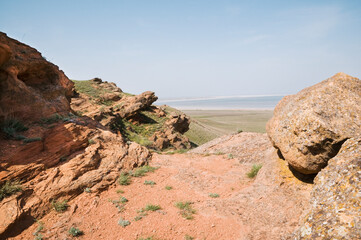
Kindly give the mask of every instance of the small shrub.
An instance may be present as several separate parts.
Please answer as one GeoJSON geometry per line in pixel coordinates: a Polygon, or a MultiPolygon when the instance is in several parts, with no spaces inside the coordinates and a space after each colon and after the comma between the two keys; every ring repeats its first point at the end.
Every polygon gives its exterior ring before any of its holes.
{"type": "Polygon", "coordinates": [[[45,124],[50,124],[58,122],[63,120],[64,118],[64,117],[56,113],[57,114],[54,114],[51,116],[47,118],[43,118],[42,117],[41,122],[45,124]]]}
{"type": "Polygon", "coordinates": [[[36,221],[38,224],[38,226],[36,230],[33,234],[35,236],[35,240],[42,240],[43,238],[42,233],[41,235],[41,231],[44,229],[44,225],[43,222],[41,222],[37,220],[36,221]]]}
{"type": "Polygon", "coordinates": [[[150,204],[146,205],[146,206],[144,210],[147,211],[156,211],[161,209],[162,208],[158,205],[155,205],[150,204]]]}
{"type": "Polygon", "coordinates": [[[138,221],[142,219],[144,217],[140,215],[137,216],[134,218],[134,221],[138,221]]]}
{"type": "Polygon", "coordinates": [[[195,211],[191,206],[192,203],[190,202],[178,202],[174,205],[181,210],[180,213],[184,219],[190,220],[194,218],[193,215],[194,214],[196,213],[196,209],[195,211]]]}
{"type": "Polygon", "coordinates": [[[1,125],[1,131],[5,133],[6,137],[10,139],[16,137],[16,133],[18,132],[22,132],[28,130],[28,128],[21,122],[16,119],[6,119],[1,125]]]}
{"type": "Polygon", "coordinates": [[[90,145],[95,144],[95,141],[92,139],[88,139],[89,146],[90,145]]]}
{"type": "Polygon", "coordinates": [[[126,226],[130,225],[130,221],[122,219],[121,217],[118,222],[118,226],[119,225],[123,227],[127,227],[126,226]]]}
{"type": "Polygon", "coordinates": [[[79,236],[84,234],[83,231],[79,230],[78,228],[72,227],[69,229],[69,234],[75,237],[79,236]]]}
{"type": "Polygon", "coordinates": [[[149,237],[145,238],[141,237],[142,238],[137,238],[137,240],[157,240],[157,239],[153,237],[149,237]]]}
{"type": "Polygon", "coordinates": [[[108,201],[115,205],[115,206],[118,210],[118,212],[120,212],[124,211],[125,207],[125,202],[121,202],[121,200],[113,200],[109,199],[108,201]]]}
{"type": "Polygon", "coordinates": [[[122,190],[117,190],[116,193],[121,194],[125,192],[122,190]]]}
{"type": "Polygon", "coordinates": [[[120,200],[121,203],[125,203],[129,201],[127,198],[123,197],[121,197],[120,200]]]}
{"type": "Polygon", "coordinates": [[[14,137],[16,141],[17,139],[18,141],[26,139],[26,137],[22,135],[17,135],[14,137]]]}
{"type": "Polygon", "coordinates": [[[187,240],[192,240],[195,238],[191,236],[187,234],[188,235],[185,235],[184,239],[187,240]]]}
{"type": "Polygon", "coordinates": [[[140,220],[144,217],[148,215],[147,210],[146,212],[145,208],[143,208],[137,211],[137,212],[139,215],[134,218],[135,221],[139,221],[140,220]]]}
{"type": "Polygon", "coordinates": [[[252,170],[251,168],[250,172],[247,173],[247,177],[252,178],[253,178],[257,175],[259,171],[262,167],[262,164],[255,164],[252,166],[252,170]]]}
{"type": "Polygon", "coordinates": [[[242,133],[244,131],[242,129],[238,129],[237,132],[238,133],[242,133]]]}
{"type": "Polygon", "coordinates": [[[53,209],[58,212],[64,212],[68,209],[69,205],[67,204],[67,200],[59,201],[55,201],[53,200],[51,204],[52,204],[53,209]]]}
{"type": "Polygon", "coordinates": [[[29,143],[37,141],[41,141],[43,139],[40,137],[36,137],[34,138],[26,138],[22,141],[25,143],[29,143]]]}
{"type": "Polygon", "coordinates": [[[165,189],[168,190],[172,190],[174,188],[171,186],[165,186],[165,189]]]}
{"type": "Polygon", "coordinates": [[[213,154],[215,155],[224,155],[224,153],[219,151],[215,153],[213,154]]]}
{"type": "Polygon", "coordinates": [[[228,159],[233,159],[234,158],[233,154],[229,153],[231,154],[228,154],[228,159]]]}
{"type": "Polygon", "coordinates": [[[7,181],[4,185],[0,187],[0,201],[1,201],[6,197],[10,196],[18,192],[22,191],[22,186],[17,182],[13,182],[7,181]]]}
{"type": "Polygon", "coordinates": [[[118,178],[118,183],[121,185],[130,185],[131,181],[131,178],[129,174],[125,172],[123,172],[122,174],[121,172],[119,179],[118,178]]]}
{"type": "Polygon", "coordinates": [[[145,176],[145,174],[149,172],[153,172],[157,169],[159,168],[148,166],[150,165],[144,165],[146,166],[139,167],[130,172],[130,175],[133,177],[140,177],[145,176]]]}
{"type": "Polygon", "coordinates": [[[216,193],[211,193],[210,192],[209,197],[216,198],[220,197],[220,195],[216,193]]]}
{"type": "Polygon", "coordinates": [[[90,188],[89,189],[88,187],[84,189],[84,192],[89,193],[91,193],[92,192],[90,188]]]}
{"type": "Polygon", "coordinates": [[[148,180],[150,181],[146,180],[144,181],[144,185],[154,185],[157,184],[153,181],[152,181],[148,180]]]}

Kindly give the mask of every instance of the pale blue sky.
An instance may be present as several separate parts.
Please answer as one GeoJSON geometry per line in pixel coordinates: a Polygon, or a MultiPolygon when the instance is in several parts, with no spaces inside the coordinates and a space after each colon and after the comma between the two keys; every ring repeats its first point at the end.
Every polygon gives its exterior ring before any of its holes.
{"type": "Polygon", "coordinates": [[[361,0],[325,1],[286,1],[248,1],[176,0],[82,1],[0,0],[0,30],[12,37],[38,49],[46,58],[60,67],[69,78],[82,80],[97,77],[114,82],[126,92],[139,93],[148,90],[154,91],[162,98],[237,95],[290,94],[321,81],[341,71],[360,78],[361,74],[361,0]]]}

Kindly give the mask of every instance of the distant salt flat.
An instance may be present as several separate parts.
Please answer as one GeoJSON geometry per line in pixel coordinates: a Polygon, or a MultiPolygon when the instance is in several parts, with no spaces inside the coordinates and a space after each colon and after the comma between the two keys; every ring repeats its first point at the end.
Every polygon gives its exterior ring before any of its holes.
{"type": "Polygon", "coordinates": [[[242,110],[272,110],[283,97],[283,95],[250,95],[248,96],[226,96],[210,97],[200,98],[166,99],[161,99],[156,102],[159,106],[164,104],[182,110],[242,110]]]}

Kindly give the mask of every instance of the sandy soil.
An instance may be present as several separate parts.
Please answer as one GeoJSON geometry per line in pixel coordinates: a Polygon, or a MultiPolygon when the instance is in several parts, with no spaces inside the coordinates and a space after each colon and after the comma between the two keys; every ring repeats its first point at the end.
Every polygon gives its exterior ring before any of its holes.
{"type": "MultiPolygon", "coordinates": [[[[225,137],[187,154],[161,155],[155,153],[150,165],[160,167],[154,172],[139,178],[132,178],[132,183],[127,186],[114,185],[102,193],[89,193],[85,192],[75,199],[69,202],[70,208],[64,213],[52,212],[39,221],[44,223],[44,229],[39,232],[45,239],[72,239],[68,232],[71,227],[77,227],[85,233],[77,239],[85,239],[134,240],[151,237],[164,240],[203,239],[211,240],[226,239],[285,239],[296,229],[300,217],[307,206],[311,185],[298,181],[289,171],[284,161],[278,159],[265,134],[247,133],[242,133],[225,137]],[[192,208],[196,210],[193,219],[188,220],[182,217],[179,210],[174,204],[180,201],[190,201],[192,208]],[[161,209],[154,212],[150,211],[141,219],[135,222],[134,218],[140,214],[138,210],[145,208],[147,204],[159,205],[161,209]],[[264,164],[256,178],[250,179],[245,175],[255,163],[264,164]],[[122,195],[129,200],[120,211],[111,200],[119,200],[122,195]],[[125,227],[117,225],[120,218],[130,221],[130,225],[125,227]],[[144,184],[145,180],[156,182],[153,186],[144,184]],[[219,194],[218,198],[209,197],[210,192],[219,194]],[[167,190],[165,186],[171,186],[172,190],[167,190]]],[[[20,235],[12,239],[34,239],[34,233],[40,224],[35,223],[20,235]]]]}

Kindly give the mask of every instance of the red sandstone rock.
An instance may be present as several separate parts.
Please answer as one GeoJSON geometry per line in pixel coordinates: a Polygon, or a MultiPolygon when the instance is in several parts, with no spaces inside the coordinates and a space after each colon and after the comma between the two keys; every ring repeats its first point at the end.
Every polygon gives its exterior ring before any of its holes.
{"type": "Polygon", "coordinates": [[[27,120],[37,120],[55,113],[64,114],[70,112],[70,107],[69,100],[72,95],[72,90],[73,84],[57,66],[45,60],[37,50],[6,36],[6,34],[0,32],[0,107],[0,120],[10,117],[27,120]]]}

